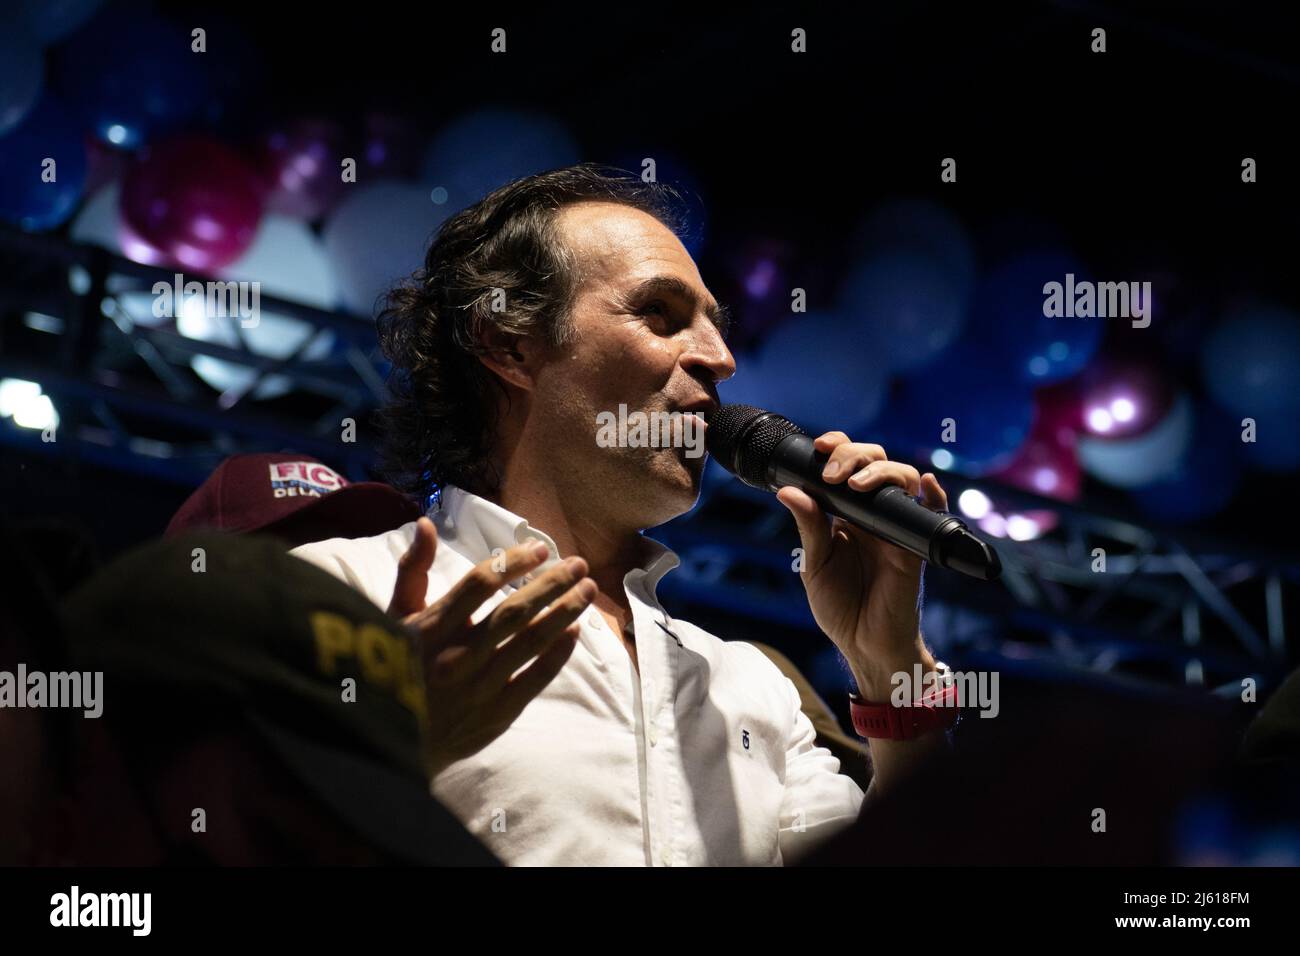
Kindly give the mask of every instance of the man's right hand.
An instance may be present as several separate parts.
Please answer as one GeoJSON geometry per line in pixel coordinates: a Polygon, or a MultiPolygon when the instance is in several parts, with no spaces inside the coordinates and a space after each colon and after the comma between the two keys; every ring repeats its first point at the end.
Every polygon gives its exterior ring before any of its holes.
{"type": "Polygon", "coordinates": [[[579,625],[575,621],[597,595],[597,584],[585,575],[589,567],[581,557],[570,557],[511,594],[477,624],[471,623],[471,615],[506,583],[521,578],[544,563],[550,553],[541,542],[520,545],[480,562],[435,603],[425,606],[429,572],[438,546],[435,527],[427,517],[420,517],[411,546],[400,560],[389,613],[416,631],[424,673],[428,718],[427,754],[433,776],[452,763],[471,756],[499,736],[562,669],[576,645],[579,625]]]}

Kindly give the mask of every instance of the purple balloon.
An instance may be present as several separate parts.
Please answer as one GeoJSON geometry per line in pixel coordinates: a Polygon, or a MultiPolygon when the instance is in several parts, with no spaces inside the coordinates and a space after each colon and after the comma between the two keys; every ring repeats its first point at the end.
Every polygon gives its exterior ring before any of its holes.
{"type": "Polygon", "coordinates": [[[253,169],[236,153],[218,141],[202,136],[181,136],[144,149],[126,174],[121,197],[121,219],[135,237],[157,250],[165,263],[211,273],[236,260],[252,244],[262,212],[262,201],[253,169]]]}
{"type": "Polygon", "coordinates": [[[86,134],[85,139],[88,158],[87,195],[92,195],[103,186],[121,181],[132,158],[130,153],[107,144],[94,135],[86,134]]]}
{"type": "Polygon", "coordinates": [[[268,211],[306,221],[316,220],[330,210],[342,195],[341,169],[343,133],[339,125],[330,120],[305,118],[292,121],[263,135],[257,168],[266,189],[265,202],[268,211]]]}
{"type": "Polygon", "coordinates": [[[364,118],[364,138],[359,165],[367,182],[378,179],[411,180],[418,175],[423,153],[425,136],[413,121],[399,115],[372,113],[364,118]]]}

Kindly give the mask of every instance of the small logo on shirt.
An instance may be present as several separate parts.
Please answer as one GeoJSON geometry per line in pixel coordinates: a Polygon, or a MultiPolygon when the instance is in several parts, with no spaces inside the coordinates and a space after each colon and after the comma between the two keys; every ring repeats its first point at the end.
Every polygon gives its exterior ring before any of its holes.
{"type": "Polygon", "coordinates": [[[750,736],[748,730],[742,728],[742,747],[747,750],[750,749],[750,736]]]}

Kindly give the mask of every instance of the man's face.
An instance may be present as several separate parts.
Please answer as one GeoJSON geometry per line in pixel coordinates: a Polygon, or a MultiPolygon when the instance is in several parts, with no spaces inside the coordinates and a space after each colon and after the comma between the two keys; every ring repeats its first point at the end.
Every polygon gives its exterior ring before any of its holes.
{"type": "Polygon", "coordinates": [[[590,488],[602,507],[619,510],[619,517],[634,527],[652,527],[688,510],[697,499],[704,464],[702,427],[695,430],[695,452],[683,446],[693,437],[677,415],[672,433],[675,447],[602,447],[598,442],[598,414],[609,413],[618,418],[620,405],[650,415],[705,409],[718,403],[716,383],[735,374],[735,363],[719,328],[727,319],[703,282],[694,261],[672,231],[647,213],[617,204],[590,201],[562,209],[557,224],[561,239],[573,254],[582,279],[572,312],[576,340],[553,355],[538,373],[534,397],[548,446],[578,485],[590,488]]]}

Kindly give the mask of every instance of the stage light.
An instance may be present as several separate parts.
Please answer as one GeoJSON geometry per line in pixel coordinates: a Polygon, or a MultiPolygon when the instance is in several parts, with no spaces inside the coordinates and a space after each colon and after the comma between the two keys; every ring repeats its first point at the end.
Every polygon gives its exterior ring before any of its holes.
{"type": "Polygon", "coordinates": [[[1085,470],[1100,480],[1119,487],[1136,488],[1161,479],[1177,468],[1192,440],[1193,426],[1191,402],[1184,396],[1180,396],[1163,420],[1145,433],[1130,437],[1117,437],[1105,433],[1117,431],[1110,410],[1094,406],[1087,414],[1087,421],[1091,430],[1102,434],[1094,437],[1082,436],[1078,443],[1078,457],[1085,470]],[[1105,429],[1097,428],[1103,418],[1111,424],[1105,429]]]}
{"type": "Polygon", "coordinates": [[[1132,421],[1135,417],[1137,413],[1137,408],[1135,404],[1131,399],[1125,398],[1117,398],[1111,402],[1110,408],[1110,412],[1116,422],[1125,423],[1132,421]]]}
{"type": "Polygon", "coordinates": [[[1041,530],[1037,522],[1023,514],[1010,514],[1006,520],[1006,535],[1014,541],[1026,541],[1031,540],[1039,536],[1041,530]]]}
{"type": "Polygon", "coordinates": [[[1084,372],[1078,383],[1078,389],[1085,412],[1084,429],[1095,435],[1117,440],[1132,438],[1148,433],[1164,420],[1173,406],[1176,391],[1166,370],[1157,362],[1140,358],[1109,356],[1097,361],[1084,372]]]}
{"type": "Polygon", "coordinates": [[[45,395],[38,395],[16,408],[12,417],[15,424],[30,429],[41,430],[52,427],[58,428],[59,418],[50,398],[45,395]]]}
{"type": "Polygon", "coordinates": [[[962,514],[974,520],[979,520],[989,514],[992,506],[989,497],[980,490],[971,488],[963,491],[958,498],[958,507],[962,514]]]}
{"type": "Polygon", "coordinates": [[[203,296],[193,295],[184,299],[178,319],[178,328],[180,332],[188,337],[199,339],[206,339],[205,335],[208,317],[203,296]]]}
{"type": "Polygon", "coordinates": [[[1086,420],[1091,431],[1100,434],[1108,433],[1114,425],[1113,415],[1107,409],[1101,408],[1089,409],[1086,415],[1086,420]]]}
{"type": "Polygon", "coordinates": [[[1055,470],[1045,467],[1040,467],[1033,474],[1033,484],[1035,489],[1045,494],[1049,494],[1057,489],[1060,483],[1060,476],[1055,470]]]}
{"type": "Polygon", "coordinates": [[[935,467],[946,470],[951,468],[955,462],[954,455],[945,449],[937,449],[931,453],[931,462],[935,467]]]}
{"type": "Polygon", "coordinates": [[[37,382],[12,378],[0,379],[0,417],[10,417],[14,415],[15,411],[41,394],[41,387],[37,382]]]}
{"type": "Polygon", "coordinates": [[[2,379],[0,383],[0,416],[11,417],[14,423],[21,427],[38,430],[59,426],[59,417],[49,396],[42,394],[40,383],[19,379],[2,379]]]}
{"type": "Polygon", "coordinates": [[[62,334],[65,327],[63,319],[43,313],[30,311],[23,314],[23,323],[26,327],[36,331],[53,334],[62,334]]]}
{"type": "Polygon", "coordinates": [[[1007,537],[1007,522],[1004,516],[995,511],[991,511],[978,521],[979,528],[988,534],[1000,538],[1007,537]]]}

